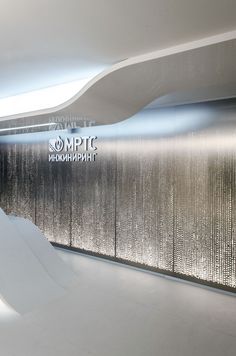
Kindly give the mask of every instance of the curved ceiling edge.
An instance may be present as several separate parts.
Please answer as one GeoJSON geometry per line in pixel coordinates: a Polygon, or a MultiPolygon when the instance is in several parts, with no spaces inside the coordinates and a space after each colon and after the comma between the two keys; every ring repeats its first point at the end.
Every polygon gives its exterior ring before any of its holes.
{"type": "Polygon", "coordinates": [[[42,116],[50,114],[58,114],[62,115],[73,114],[86,117],[93,119],[99,124],[108,124],[117,122],[125,119],[133,115],[157,98],[167,95],[172,92],[198,89],[202,89],[212,95],[211,91],[218,87],[225,87],[227,93],[227,86],[235,88],[235,97],[236,95],[236,71],[233,59],[236,55],[236,31],[230,32],[214,36],[139,56],[128,59],[114,65],[96,76],[90,81],[73,97],[64,103],[53,108],[18,114],[0,118],[0,121],[27,117],[42,116]]]}

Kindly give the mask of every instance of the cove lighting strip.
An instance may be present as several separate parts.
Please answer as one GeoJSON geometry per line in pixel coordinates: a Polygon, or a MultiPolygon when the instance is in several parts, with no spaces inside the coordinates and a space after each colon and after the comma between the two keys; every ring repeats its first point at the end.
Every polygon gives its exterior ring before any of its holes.
{"type": "Polygon", "coordinates": [[[23,114],[56,107],[59,105],[64,103],[70,99],[78,93],[91,79],[91,77],[84,79],[75,81],[55,86],[33,91],[26,93],[8,97],[0,99],[0,117],[6,117],[14,115],[23,114]]]}
{"type": "Polygon", "coordinates": [[[57,124],[53,122],[51,123],[40,124],[32,125],[24,126],[16,127],[6,128],[0,129],[0,132],[12,131],[26,129],[33,128],[42,127],[49,126],[57,124]]]}

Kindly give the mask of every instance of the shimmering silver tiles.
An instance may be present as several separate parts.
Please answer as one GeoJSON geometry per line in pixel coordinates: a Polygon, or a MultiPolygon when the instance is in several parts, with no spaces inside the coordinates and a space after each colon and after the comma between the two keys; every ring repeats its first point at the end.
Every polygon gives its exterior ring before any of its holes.
{"type": "Polygon", "coordinates": [[[134,137],[116,137],[116,131],[111,138],[99,137],[99,154],[96,162],[79,164],[74,162],[52,164],[47,161],[48,148],[47,143],[1,145],[0,153],[0,205],[8,213],[12,212],[29,218],[37,224],[50,240],[66,245],[159,269],[236,288],[236,111],[233,120],[224,121],[224,116],[213,124],[201,129],[163,137],[153,134],[134,137]]]}
{"type": "Polygon", "coordinates": [[[72,163],[71,190],[71,199],[70,203],[71,209],[71,245],[78,248],[110,256],[114,256],[115,252],[115,188],[116,162],[115,155],[105,148],[113,142],[107,143],[101,141],[97,143],[98,149],[98,156],[95,162],[84,162],[78,166],[76,163],[72,163]]]}

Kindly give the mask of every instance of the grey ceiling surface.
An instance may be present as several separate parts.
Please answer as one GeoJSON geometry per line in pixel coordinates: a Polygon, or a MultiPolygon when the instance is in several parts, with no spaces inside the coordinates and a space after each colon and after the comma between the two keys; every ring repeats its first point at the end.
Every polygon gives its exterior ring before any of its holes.
{"type": "Polygon", "coordinates": [[[73,117],[82,117],[94,121],[97,125],[115,123],[131,117],[149,104],[149,108],[165,106],[166,102],[176,104],[213,100],[231,97],[236,97],[236,68],[235,64],[236,52],[236,38],[226,41],[183,50],[160,56],[160,51],[144,56],[136,57],[113,66],[90,82],[69,101],[55,108],[22,115],[13,115],[11,119],[23,117],[36,117],[38,122],[50,122],[56,117],[66,118],[73,117]]]}
{"type": "MultiPolygon", "coordinates": [[[[143,61],[125,66],[110,73],[95,83],[82,95],[69,106],[60,112],[76,114],[75,113],[92,118],[102,123],[107,123],[116,122],[127,118],[133,115],[144,107],[158,97],[163,97],[170,93],[175,93],[181,91],[186,93],[197,90],[204,93],[204,100],[212,99],[217,88],[223,88],[224,96],[227,96],[228,91],[236,96],[236,67],[235,63],[236,53],[236,40],[230,40],[225,42],[191,50],[159,58],[143,61]]],[[[190,100],[195,101],[195,95],[190,100]]]]}
{"type": "Polygon", "coordinates": [[[236,28],[236,0],[130,0],[98,0],[70,0],[66,1],[58,0],[43,1],[27,0],[0,0],[0,98],[19,93],[81,78],[92,76],[113,64],[128,58],[187,42],[233,30],[236,28]]]}

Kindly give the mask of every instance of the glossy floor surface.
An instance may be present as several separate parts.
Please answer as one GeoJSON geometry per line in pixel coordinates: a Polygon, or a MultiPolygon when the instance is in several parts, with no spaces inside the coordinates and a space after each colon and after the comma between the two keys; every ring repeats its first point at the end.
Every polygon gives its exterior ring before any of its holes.
{"type": "Polygon", "coordinates": [[[137,270],[124,266],[69,252],[58,250],[58,254],[78,275],[78,284],[70,288],[67,294],[48,304],[34,311],[20,316],[0,303],[0,356],[83,356],[87,355],[106,356],[212,356],[234,356],[236,348],[236,296],[216,291],[176,280],[137,270]]]}

